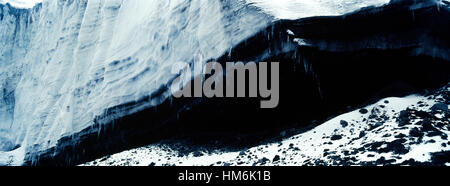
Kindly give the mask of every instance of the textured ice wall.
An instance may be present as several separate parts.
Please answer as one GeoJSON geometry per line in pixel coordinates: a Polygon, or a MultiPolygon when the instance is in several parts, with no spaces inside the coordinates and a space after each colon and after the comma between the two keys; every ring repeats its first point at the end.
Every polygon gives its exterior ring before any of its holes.
{"type": "MultiPolygon", "coordinates": [[[[170,72],[172,64],[179,61],[191,62],[195,55],[202,55],[204,59],[216,58],[241,41],[255,33],[270,22],[270,18],[239,0],[222,1],[218,0],[197,1],[181,0],[164,1],[158,0],[48,0],[29,10],[19,10],[6,5],[0,5],[0,145],[0,164],[20,164],[20,158],[27,152],[34,152],[53,147],[62,136],[67,136],[91,126],[95,117],[102,114],[107,108],[137,100],[149,95],[173,78],[170,72]]],[[[148,100],[142,107],[124,111],[112,117],[117,117],[141,110],[157,104],[167,98],[167,93],[154,100],[148,100]]]]}

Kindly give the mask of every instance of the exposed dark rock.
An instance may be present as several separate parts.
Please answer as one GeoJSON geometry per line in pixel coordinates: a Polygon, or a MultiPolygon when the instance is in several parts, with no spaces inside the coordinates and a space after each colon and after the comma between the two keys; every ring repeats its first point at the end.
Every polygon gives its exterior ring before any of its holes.
{"type": "Polygon", "coordinates": [[[265,157],[261,159],[256,163],[263,165],[271,161],[265,157]]]}
{"type": "Polygon", "coordinates": [[[417,117],[422,118],[431,118],[434,116],[431,116],[431,114],[427,112],[423,111],[414,111],[414,113],[417,117]]]}
{"type": "Polygon", "coordinates": [[[424,134],[417,128],[412,128],[409,133],[409,135],[413,137],[420,138],[424,136],[424,134]]]}
{"type": "Polygon", "coordinates": [[[448,139],[448,135],[444,133],[441,133],[441,139],[446,140],[448,139]]]}
{"type": "Polygon", "coordinates": [[[422,125],[422,130],[429,132],[430,131],[437,130],[432,126],[432,122],[427,118],[426,118],[420,122],[420,125],[422,125]]]}
{"type": "Polygon", "coordinates": [[[439,166],[447,166],[444,164],[449,163],[450,163],[450,151],[445,151],[441,152],[433,153],[431,155],[432,158],[431,159],[433,164],[439,166]]]}
{"type": "Polygon", "coordinates": [[[405,154],[409,152],[409,149],[404,146],[404,143],[407,141],[404,139],[398,139],[391,142],[375,142],[368,144],[364,145],[364,147],[366,147],[368,151],[371,151],[379,153],[384,153],[391,152],[395,154],[405,154]]]}
{"type": "Polygon", "coordinates": [[[347,121],[343,120],[340,121],[341,126],[345,128],[346,127],[349,125],[347,121]]]}
{"type": "Polygon", "coordinates": [[[246,154],[246,152],[245,151],[241,151],[239,155],[240,156],[245,156],[246,154]]]}
{"type": "Polygon", "coordinates": [[[278,155],[277,155],[273,158],[272,162],[278,162],[280,160],[280,156],[278,155]]]}
{"type": "Polygon", "coordinates": [[[361,109],[358,111],[362,114],[367,114],[368,112],[368,110],[366,109],[361,109]]]}
{"type": "Polygon", "coordinates": [[[339,140],[342,139],[342,135],[333,135],[330,139],[333,141],[339,140]]]}
{"type": "Polygon", "coordinates": [[[195,151],[193,155],[195,157],[199,157],[203,155],[201,152],[197,151],[195,151]]]}
{"type": "Polygon", "coordinates": [[[384,124],[381,122],[377,122],[372,126],[371,127],[369,130],[372,130],[382,126],[384,124]]]}
{"type": "Polygon", "coordinates": [[[409,110],[403,110],[405,111],[401,111],[398,118],[397,119],[398,124],[399,122],[399,126],[404,126],[410,124],[410,114],[409,110]]]}
{"type": "Polygon", "coordinates": [[[402,139],[407,137],[405,134],[401,133],[397,135],[396,134],[395,138],[398,138],[402,139]]]}
{"type": "Polygon", "coordinates": [[[376,161],[377,166],[378,165],[389,165],[396,162],[396,160],[392,159],[386,160],[386,158],[384,157],[382,157],[380,158],[376,161]]]}
{"type": "Polygon", "coordinates": [[[372,143],[371,143],[364,145],[365,149],[366,147],[368,151],[372,151],[376,152],[378,151],[378,147],[379,148],[385,143],[383,142],[374,142],[372,143]]]}
{"type": "Polygon", "coordinates": [[[446,134],[440,131],[441,130],[434,129],[432,131],[431,129],[431,132],[429,132],[425,135],[429,137],[441,136],[441,138],[445,138],[446,134]]]}
{"type": "Polygon", "coordinates": [[[395,154],[405,154],[409,152],[409,149],[404,146],[404,144],[406,141],[406,139],[398,139],[391,142],[387,143],[387,147],[379,150],[381,151],[378,152],[393,152],[395,154]]]}
{"type": "Polygon", "coordinates": [[[435,112],[440,111],[448,112],[448,105],[443,103],[438,103],[434,105],[431,107],[431,110],[435,112]]]}
{"type": "Polygon", "coordinates": [[[359,138],[361,138],[365,136],[367,134],[363,131],[361,131],[359,135],[359,138]]]}
{"type": "Polygon", "coordinates": [[[423,163],[419,162],[417,162],[417,161],[413,159],[409,159],[409,160],[404,161],[398,165],[407,166],[405,165],[412,166],[423,166],[423,163]]]}

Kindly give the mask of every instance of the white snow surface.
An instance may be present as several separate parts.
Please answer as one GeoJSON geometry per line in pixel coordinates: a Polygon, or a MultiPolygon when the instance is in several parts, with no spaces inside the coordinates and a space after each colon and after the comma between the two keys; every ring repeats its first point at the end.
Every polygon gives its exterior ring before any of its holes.
{"type": "Polygon", "coordinates": [[[0,0],[0,4],[4,4],[8,3],[12,6],[19,8],[25,8],[25,9],[34,7],[36,4],[42,2],[42,0],[0,0]]]}
{"type": "MultiPolygon", "coordinates": [[[[392,1],[390,0],[246,0],[251,4],[260,8],[267,13],[274,16],[277,19],[296,19],[308,17],[319,16],[329,16],[340,15],[353,12],[365,7],[374,6],[382,6],[392,1]]],[[[449,2],[449,0],[431,0],[429,1],[442,2],[449,2]]]]}
{"type": "Polygon", "coordinates": [[[379,6],[384,4],[389,3],[390,0],[247,0],[248,2],[253,4],[259,7],[263,10],[270,14],[279,19],[296,19],[305,17],[318,16],[326,16],[339,15],[355,11],[364,7],[373,6],[379,6]]]}
{"type": "MultiPolygon", "coordinates": [[[[196,55],[202,56],[204,60],[217,58],[241,41],[251,36],[269,23],[271,18],[253,7],[246,6],[246,2],[240,0],[226,1],[213,0],[201,1],[177,0],[166,1],[156,0],[44,0],[42,4],[31,9],[16,9],[0,4],[0,155],[0,164],[20,165],[26,153],[33,153],[53,147],[61,137],[73,134],[93,125],[95,117],[103,114],[105,109],[129,102],[139,100],[151,94],[167,83],[175,76],[171,74],[172,63],[181,62],[191,62],[196,55]]],[[[135,108],[104,118],[99,122],[106,123],[116,118],[159,104],[168,97],[169,92],[148,101],[135,108]]]]}
{"type": "MultiPolygon", "coordinates": [[[[240,151],[218,150],[197,150],[190,153],[180,153],[180,149],[184,149],[183,144],[159,143],[119,153],[84,164],[82,166],[145,166],[149,165],[162,166],[208,166],[212,165],[219,166],[227,165],[236,166],[272,165],[281,166],[288,166],[317,165],[316,162],[321,162],[320,165],[336,165],[333,156],[337,156],[341,158],[352,158],[356,164],[368,162],[374,162],[382,158],[386,160],[394,160],[393,164],[413,159],[418,162],[430,162],[430,153],[450,150],[449,140],[438,136],[430,137],[426,136],[419,142],[414,138],[408,138],[410,130],[416,126],[412,125],[400,127],[396,119],[399,115],[399,112],[408,108],[427,111],[434,105],[439,97],[432,98],[418,95],[412,95],[402,98],[393,97],[384,99],[372,105],[365,107],[368,113],[362,114],[359,109],[336,117],[320,125],[309,131],[288,137],[280,141],[263,144],[240,151]],[[384,152],[380,153],[366,150],[354,151],[376,142],[392,142],[399,139],[406,139],[405,146],[407,153],[384,152]],[[381,125],[373,129],[376,119],[370,119],[370,115],[388,118],[381,125]],[[333,135],[339,135],[342,139],[334,140],[329,140],[333,135]],[[347,126],[342,126],[342,121],[348,122],[347,126]],[[276,156],[279,156],[279,160],[274,162],[276,156]],[[406,137],[397,137],[402,134],[406,137]],[[360,132],[364,132],[362,138],[360,132]]],[[[446,136],[450,135],[450,124],[446,123],[447,127],[442,131],[446,136]]],[[[414,120],[410,123],[415,123],[420,120],[414,120]]],[[[378,148],[385,148],[385,144],[378,148]]]]}

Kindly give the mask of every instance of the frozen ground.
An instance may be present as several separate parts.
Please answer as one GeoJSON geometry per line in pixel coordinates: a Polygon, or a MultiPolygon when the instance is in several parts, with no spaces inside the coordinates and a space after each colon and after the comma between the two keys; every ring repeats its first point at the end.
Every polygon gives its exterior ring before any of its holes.
{"type": "MultiPolygon", "coordinates": [[[[84,165],[141,166],[154,165],[158,166],[165,165],[187,166],[194,165],[215,165],[219,166],[238,165],[370,165],[449,165],[450,142],[447,137],[450,133],[449,112],[448,108],[450,85],[432,94],[428,95],[413,95],[402,98],[387,98],[365,108],[341,115],[307,132],[288,137],[278,142],[273,142],[238,151],[216,150],[209,150],[196,147],[192,148],[181,143],[158,143],[112,155],[88,163],[84,165]]],[[[283,131],[280,135],[284,135],[283,131]]]]}

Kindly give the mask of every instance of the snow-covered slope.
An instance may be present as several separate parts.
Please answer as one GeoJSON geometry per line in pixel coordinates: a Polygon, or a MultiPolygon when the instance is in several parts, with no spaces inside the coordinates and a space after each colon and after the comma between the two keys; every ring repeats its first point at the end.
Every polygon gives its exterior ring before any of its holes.
{"type": "MultiPolygon", "coordinates": [[[[175,165],[179,166],[200,165],[283,165],[414,165],[445,165],[450,166],[450,143],[448,139],[450,133],[449,108],[450,84],[445,87],[428,95],[413,95],[401,98],[392,97],[384,99],[370,106],[341,115],[330,120],[309,131],[288,137],[282,140],[268,143],[239,151],[231,151],[224,149],[214,150],[198,147],[191,147],[178,143],[160,143],[116,154],[87,163],[84,165],[130,165],[134,166],[161,165],[175,165]]],[[[285,131],[280,135],[286,135],[285,131]]]]}
{"type": "MultiPolygon", "coordinates": [[[[178,0],[172,1],[150,0],[79,0],[72,1],[56,0],[48,0],[28,10],[20,9],[0,4],[0,88],[0,145],[0,164],[5,164],[4,159],[14,153],[18,157],[24,157],[23,153],[34,152],[50,148],[63,136],[67,136],[92,125],[95,117],[103,113],[105,109],[150,95],[168,82],[173,76],[170,72],[172,64],[179,61],[192,62],[195,55],[201,55],[205,59],[217,58],[234,45],[256,32],[270,21],[269,17],[262,14],[252,7],[248,7],[244,1],[221,1],[217,0],[199,1],[178,0]],[[15,149],[16,153],[8,152],[15,149]]],[[[144,103],[140,107],[124,111],[103,119],[105,123],[111,120],[158,104],[167,97],[168,92],[144,103]]],[[[21,164],[20,160],[13,163],[21,164]]]]}

